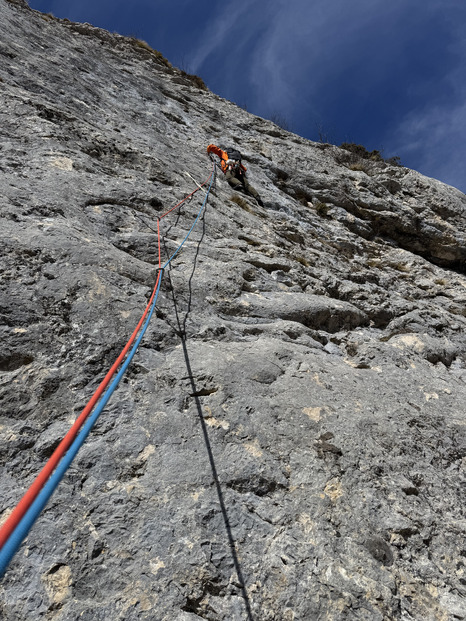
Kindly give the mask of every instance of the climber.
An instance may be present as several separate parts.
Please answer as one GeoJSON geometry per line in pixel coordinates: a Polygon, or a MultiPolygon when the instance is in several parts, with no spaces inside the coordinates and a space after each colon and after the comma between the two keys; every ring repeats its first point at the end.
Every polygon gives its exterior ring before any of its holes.
{"type": "Polygon", "coordinates": [[[256,189],[250,185],[246,175],[246,168],[241,162],[242,157],[240,152],[234,148],[218,147],[213,144],[209,144],[207,148],[208,155],[212,153],[218,156],[221,160],[220,164],[221,168],[225,175],[226,180],[233,189],[252,195],[259,205],[263,207],[263,203],[256,189]]]}

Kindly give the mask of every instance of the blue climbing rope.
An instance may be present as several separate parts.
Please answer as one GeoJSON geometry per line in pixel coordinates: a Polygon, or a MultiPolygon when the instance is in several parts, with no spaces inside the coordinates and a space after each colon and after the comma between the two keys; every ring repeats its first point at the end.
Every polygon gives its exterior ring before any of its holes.
{"type": "Polygon", "coordinates": [[[181,249],[184,244],[190,235],[192,231],[196,225],[201,215],[205,205],[213,183],[215,175],[213,171],[211,178],[210,183],[200,210],[199,211],[195,220],[194,221],[192,226],[181,243],[171,256],[166,262],[163,266],[163,270],[168,266],[176,255],[181,249]]]}
{"type": "Polygon", "coordinates": [[[164,269],[168,266],[184,245],[201,216],[207,201],[215,176],[215,168],[212,173],[209,186],[201,206],[192,226],[181,243],[162,267],[158,268],[158,275],[156,283],[156,292],[148,315],[139,335],[125,361],[114,379],[103,395],[92,414],[86,421],[70,447],[33,502],[8,539],[0,550],[0,578],[3,576],[8,565],[56,489],[90,432],[112,395],[118,386],[128,367],[137,351],[147,329],[154,311],[159,293],[164,269]]]}

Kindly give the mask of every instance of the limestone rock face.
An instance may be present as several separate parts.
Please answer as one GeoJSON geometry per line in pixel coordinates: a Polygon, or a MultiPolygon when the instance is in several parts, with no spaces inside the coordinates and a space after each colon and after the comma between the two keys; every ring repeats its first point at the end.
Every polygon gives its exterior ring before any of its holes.
{"type": "MultiPolygon", "coordinates": [[[[135,328],[154,284],[157,262],[157,218],[196,188],[188,173],[201,184],[211,173],[206,144],[230,144],[242,151],[251,182],[259,191],[265,207],[231,190],[220,174],[200,222],[164,276],[156,314],[127,374],[57,490],[8,568],[0,589],[1,619],[214,621],[405,620],[448,621],[466,618],[465,476],[466,328],[466,196],[453,188],[400,166],[362,160],[339,148],[302,139],[223,100],[171,66],[142,43],[85,25],[57,20],[28,9],[25,2],[0,0],[0,185],[1,193],[0,368],[1,516],[5,519],[87,402],[135,328]]],[[[162,221],[164,257],[186,236],[203,199],[201,193],[162,221]]]]}

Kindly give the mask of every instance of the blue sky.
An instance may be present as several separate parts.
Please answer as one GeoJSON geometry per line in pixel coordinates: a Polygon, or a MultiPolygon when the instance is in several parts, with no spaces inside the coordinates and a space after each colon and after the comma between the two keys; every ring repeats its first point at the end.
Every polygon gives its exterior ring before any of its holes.
{"type": "Polygon", "coordinates": [[[382,150],[385,157],[399,156],[403,164],[466,191],[466,0],[268,0],[131,0],[28,0],[32,8],[74,21],[88,22],[107,29],[143,39],[181,69],[201,76],[211,90],[261,116],[285,122],[289,129],[311,140],[323,139],[336,144],[346,141],[362,144],[367,148],[382,150]]]}

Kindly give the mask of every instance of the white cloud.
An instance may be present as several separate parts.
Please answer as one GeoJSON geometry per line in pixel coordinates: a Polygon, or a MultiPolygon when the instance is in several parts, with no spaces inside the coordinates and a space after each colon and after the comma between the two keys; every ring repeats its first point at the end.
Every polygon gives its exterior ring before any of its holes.
{"type": "Polygon", "coordinates": [[[231,34],[245,14],[248,8],[246,4],[241,5],[239,2],[224,4],[225,10],[216,17],[213,21],[209,21],[208,25],[203,34],[201,43],[190,61],[191,66],[194,73],[198,72],[203,63],[207,60],[209,56],[214,55],[219,58],[219,62],[224,63],[232,54],[234,50],[233,45],[229,46],[229,43],[234,44],[231,34]]]}
{"type": "Polygon", "coordinates": [[[466,190],[466,89],[463,85],[466,54],[466,40],[463,27],[466,8],[463,0],[436,0],[408,3],[398,0],[388,3],[384,0],[329,0],[314,2],[307,0],[273,0],[273,10],[267,14],[261,39],[250,60],[249,78],[252,88],[253,106],[264,114],[276,111],[291,119],[304,110],[311,119],[326,118],[322,102],[342,97],[342,82],[351,74],[349,85],[360,99],[345,104],[354,107],[353,114],[361,126],[365,125],[364,104],[370,102],[383,107],[380,117],[387,126],[373,129],[373,134],[388,155],[397,154],[407,165],[466,190]],[[439,47],[439,57],[433,60],[446,63],[444,74],[434,80],[423,75],[416,76],[415,67],[423,60],[423,52],[412,48],[418,26],[426,30],[419,40],[424,45],[436,45],[437,25],[439,35],[450,41],[444,48],[439,47]],[[390,118],[391,96],[395,97],[408,86],[402,81],[408,74],[412,82],[411,102],[417,108],[405,114],[401,121],[394,115],[390,118]],[[411,62],[415,63],[410,74],[402,72],[411,62]],[[445,101],[447,91],[451,96],[445,101]]]}
{"type": "Polygon", "coordinates": [[[451,104],[427,106],[423,109],[410,112],[401,122],[394,132],[395,139],[388,145],[390,153],[395,153],[400,156],[402,163],[417,170],[426,175],[437,178],[466,192],[466,97],[459,97],[451,102],[451,104]]]}
{"type": "Polygon", "coordinates": [[[402,163],[417,170],[426,175],[437,178],[466,192],[466,84],[464,80],[464,72],[466,64],[466,39],[463,26],[466,15],[466,6],[456,0],[450,0],[449,6],[458,11],[445,13],[445,19],[449,26],[449,42],[446,49],[447,55],[443,73],[433,85],[428,97],[419,105],[405,114],[391,131],[391,138],[386,143],[390,152],[400,156],[402,163]]]}
{"type": "Polygon", "coordinates": [[[367,35],[374,37],[374,30],[394,23],[404,6],[403,0],[395,0],[388,5],[384,0],[356,0],[350,3],[345,0],[320,1],[311,3],[307,0],[296,0],[289,2],[274,0],[274,8],[259,47],[251,60],[250,77],[258,100],[266,93],[272,107],[291,108],[301,92],[306,94],[310,107],[316,106],[323,88],[337,90],[338,84],[330,83],[347,64],[368,63],[372,59],[364,58],[362,53],[367,35]],[[290,98],[290,93],[296,93],[296,99],[290,98]]]}

